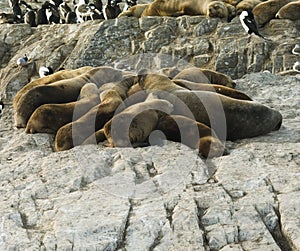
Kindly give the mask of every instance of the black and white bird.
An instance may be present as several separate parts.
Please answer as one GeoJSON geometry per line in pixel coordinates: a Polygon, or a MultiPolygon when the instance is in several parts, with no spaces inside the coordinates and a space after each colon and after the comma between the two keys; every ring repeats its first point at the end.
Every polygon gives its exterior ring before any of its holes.
{"type": "Polygon", "coordinates": [[[48,24],[48,21],[46,13],[46,8],[48,8],[49,4],[50,3],[46,1],[46,2],[42,4],[41,8],[38,9],[36,13],[36,25],[48,24]]]}
{"type": "Polygon", "coordinates": [[[292,54],[296,55],[300,55],[300,44],[296,44],[292,50],[292,54]]]}
{"type": "Polygon", "coordinates": [[[17,65],[19,66],[23,66],[27,65],[28,61],[28,58],[26,54],[25,53],[24,57],[18,58],[17,61],[17,65]]]}
{"type": "Polygon", "coordinates": [[[20,3],[26,7],[26,11],[24,15],[24,23],[26,23],[30,25],[31,27],[35,27],[37,26],[36,23],[36,14],[35,10],[30,6],[32,5],[27,4],[25,1],[21,0],[20,3]]]}
{"type": "Polygon", "coordinates": [[[53,74],[54,72],[52,68],[48,66],[49,67],[45,66],[41,66],[39,69],[39,75],[41,78],[49,75],[53,74]]]}
{"type": "Polygon", "coordinates": [[[130,8],[135,5],[137,5],[137,0],[125,0],[125,2],[122,12],[124,12],[128,10],[130,8]]]}
{"type": "Polygon", "coordinates": [[[264,38],[258,31],[257,23],[256,22],[253,14],[252,11],[248,10],[243,10],[245,11],[242,11],[239,17],[241,23],[246,32],[250,35],[254,33],[256,35],[260,37],[264,38]]]}
{"type": "Polygon", "coordinates": [[[1,100],[0,103],[0,119],[2,115],[3,114],[4,104],[1,100]]]}
{"type": "Polygon", "coordinates": [[[19,0],[13,0],[13,1],[9,3],[12,5],[12,9],[15,19],[16,22],[22,22],[23,20],[23,14],[21,9],[19,0]]]}
{"type": "Polygon", "coordinates": [[[105,20],[117,18],[116,17],[122,12],[119,5],[121,2],[121,0],[108,0],[106,5],[103,8],[103,15],[105,20]]]}
{"type": "Polygon", "coordinates": [[[299,72],[300,74],[300,61],[296,61],[298,62],[295,62],[293,66],[293,70],[296,72],[299,72]]]}

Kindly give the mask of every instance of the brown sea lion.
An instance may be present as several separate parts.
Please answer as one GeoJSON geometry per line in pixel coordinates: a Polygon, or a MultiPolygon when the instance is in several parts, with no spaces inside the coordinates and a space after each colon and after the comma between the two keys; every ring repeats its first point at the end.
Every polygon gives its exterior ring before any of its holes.
{"type": "Polygon", "coordinates": [[[145,9],[146,8],[147,8],[149,4],[138,4],[136,5],[135,5],[131,7],[126,11],[123,12],[118,15],[118,19],[120,17],[128,16],[126,17],[135,17],[140,18],[142,14],[145,9]]]}
{"type": "Polygon", "coordinates": [[[128,107],[120,113],[114,116],[110,121],[105,124],[104,128],[104,132],[110,146],[121,147],[127,147],[133,144],[146,142],[149,135],[154,130],[157,125],[161,113],[171,113],[173,107],[171,103],[165,100],[157,99],[154,94],[149,94],[147,98],[144,102],[138,103],[128,107]]]}
{"type": "Polygon", "coordinates": [[[300,20],[300,2],[299,0],[295,2],[291,2],[285,5],[281,8],[279,10],[276,15],[276,18],[282,19],[299,20],[300,20]]]}
{"type": "Polygon", "coordinates": [[[15,110],[15,123],[17,127],[26,127],[27,122],[30,117],[36,108],[43,104],[64,103],[72,102],[77,100],[82,86],[89,82],[95,83],[98,87],[103,84],[109,82],[117,81],[122,79],[122,71],[118,70],[108,67],[102,66],[104,67],[99,67],[93,68],[87,72],[74,78],[61,80],[53,83],[52,84],[37,86],[29,90],[21,96],[19,101],[15,110]]]}
{"type": "Polygon", "coordinates": [[[177,74],[173,79],[180,79],[187,80],[192,82],[201,83],[209,83],[227,86],[231,88],[235,88],[235,84],[233,80],[228,76],[222,73],[220,73],[216,71],[198,68],[199,67],[191,67],[184,69],[177,74]]]}
{"type": "Polygon", "coordinates": [[[229,4],[233,6],[235,6],[240,2],[242,1],[240,0],[222,0],[223,2],[229,4]]]}
{"type": "Polygon", "coordinates": [[[142,16],[170,16],[193,15],[205,15],[208,17],[228,18],[228,10],[224,2],[220,1],[206,0],[168,0],[170,1],[162,0],[155,0],[143,11],[142,16]]]}
{"type": "Polygon", "coordinates": [[[212,129],[205,125],[196,121],[191,119],[184,116],[176,115],[166,115],[161,117],[157,126],[156,130],[162,131],[165,136],[169,140],[182,143],[194,149],[199,149],[199,154],[206,158],[218,157],[222,155],[225,147],[222,143],[216,136],[212,129]]]}
{"type": "Polygon", "coordinates": [[[264,25],[270,21],[270,20],[275,18],[276,13],[285,5],[291,2],[295,2],[297,0],[268,0],[268,1],[260,3],[253,8],[253,12],[256,22],[260,25],[264,25]]]}
{"type": "Polygon", "coordinates": [[[242,92],[226,86],[213,84],[207,84],[197,83],[185,80],[177,79],[172,80],[174,83],[182,87],[184,87],[190,90],[195,90],[206,91],[215,92],[232,98],[244,100],[252,100],[249,96],[242,92]]]}
{"type": "Polygon", "coordinates": [[[97,131],[93,134],[89,136],[86,140],[83,141],[82,145],[93,144],[98,144],[100,142],[104,142],[106,139],[105,132],[104,134],[104,130],[103,128],[97,131]]]}
{"type": "Polygon", "coordinates": [[[236,6],[237,12],[237,14],[239,14],[244,10],[252,10],[254,7],[262,2],[261,0],[244,0],[240,1],[236,6]]]}
{"type": "Polygon", "coordinates": [[[186,116],[206,125],[211,127],[222,141],[224,139],[233,140],[254,137],[271,132],[273,130],[277,130],[281,127],[282,118],[281,114],[277,111],[261,104],[251,101],[234,99],[217,93],[204,91],[192,91],[184,89],[178,89],[174,88],[174,83],[165,76],[156,74],[144,74],[139,77],[139,85],[148,92],[155,92],[158,97],[167,100],[174,105],[174,110],[172,114],[176,114],[186,116]]]}
{"type": "Polygon", "coordinates": [[[83,115],[89,110],[96,105],[100,103],[98,88],[95,84],[91,83],[86,83],[82,88],[80,92],[80,96],[78,101],[68,103],[60,104],[45,104],[39,107],[34,111],[29,120],[26,127],[25,132],[28,133],[51,133],[55,134],[59,128],[68,123],[72,121],[77,119],[83,115]]]}
{"type": "Polygon", "coordinates": [[[55,150],[58,151],[66,150],[70,149],[75,146],[83,143],[89,136],[93,134],[97,131],[103,128],[106,122],[110,120],[113,116],[117,108],[121,106],[123,107],[122,109],[126,108],[126,104],[122,101],[127,98],[127,92],[132,85],[136,83],[136,77],[131,77],[122,80],[118,83],[106,93],[102,100],[100,104],[94,107],[88,112],[77,120],[73,122],[69,123],[62,127],[58,130],[55,139],[55,150]]]}
{"type": "Polygon", "coordinates": [[[13,108],[16,109],[18,103],[21,96],[29,90],[37,86],[50,84],[60,80],[73,78],[80,75],[85,73],[92,69],[92,67],[90,66],[86,66],[73,70],[63,70],[59,71],[47,76],[32,81],[26,85],[21,89],[18,92],[15,96],[13,102],[13,108]]]}

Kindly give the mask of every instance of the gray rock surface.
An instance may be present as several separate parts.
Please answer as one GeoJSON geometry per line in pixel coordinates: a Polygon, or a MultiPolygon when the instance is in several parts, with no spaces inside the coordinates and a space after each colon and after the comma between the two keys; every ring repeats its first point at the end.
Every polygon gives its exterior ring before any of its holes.
{"type": "MultiPolygon", "coordinates": [[[[284,27],[289,32],[274,32],[273,43],[252,37],[249,43],[238,22],[222,23],[200,17],[182,18],[148,18],[142,19],[126,18],[118,20],[87,22],[80,25],[43,26],[33,29],[25,25],[1,25],[0,41],[9,48],[1,62],[0,94],[7,104],[0,120],[0,217],[0,250],[184,250],[220,250],[224,251],[255,250],[300,250],[300,192],[299,168],[300,164],[300,123],[299,119],[300,91],[300,75],[284,77],[267,72],[244,74],[248,72],[270,69],[274,73],[289,68],[293,60],[300,60],[289,52],[299,37],[298,24],[285,21],[270,23],[264,34],[284,27]],[[100,145],[79,146],[64,152],[53,152],[53,136],[46,134],[27,135],[23,129],[17,130],[13,124],[12,98],[18,90],[37,74],[34,69],[47,62],[56,68],[63,66],[73,68],[88,64],[95,65],[108,64],[119,59],[115,66],[127,64],[136,68],[149,62],[144,58],[127,56],[147,48],[145,56],[160,52],[186,56],[187,62],[208,62],[203,65],[212,68],[218,65],[233,77],[238,76],[237,88],[245,92],[256,101],[277,109],[284,117],[281,130],[263,136],[227,143],[229,155],[207,161],[203,160],[193,151],[179,143],[167,142],[163,147],[153,146],[142,148],[106,148],[100,145]],[[15,66],[16,59],[27,52],[35,64],[20,69],[15,66]],[[10,29],[18,29],[21,33],[5,32],[10,29]],[[161,36],[162,29],[168,37],[161,36]],[[227,68],[222,65],[229,63],[227,68]]],[[[158,55],[156,64],[172,64],[172,58],[158,55]]]]}
{"type": "Polygon", "coordinates": [[[0,58],[1,98],[11,100],[15,92],[27,83],[31,79],[37,76],[39,67],[43,65],[50,66],[56,70],[62,67],[72,69],[87,65],[95,66],[111,64],[117,67],[134,54],[138,60],[130,63],[127,67],[137,69],[147,66],[141,59],[150,54],[151,61],[155,54],[160,62],[155,67],[162,67],[173,66],[175,61],[180,59],[197,66],[216,70],[228,74],[234,79],[241,78],[244,74],[266,70],[275,73],[292,69],[293,64],[299,59],[297,55],[293,55],[291,51],[295,44],[300,42],[300,21],[280,20],[272,20],[260,31],[267,39],[263,39],[255,36],[248,38],[237,17],[229,23],[216,19],[208,19],[202,16],[183,16],[178,18],[162,17],[146,17],[138,19],[133,17],[123,17],[119,19],[102,21],[101,20],[89,21],[81,24],[65,25],[41,25],[36,28],[32,28],[25,24],[11,25],[2,23],[0,33],[0,58]],[[21,68],[16,66],[16,61],[19,57],[23,57],[26,52],[29,58],[29,66],[21,68]]]}

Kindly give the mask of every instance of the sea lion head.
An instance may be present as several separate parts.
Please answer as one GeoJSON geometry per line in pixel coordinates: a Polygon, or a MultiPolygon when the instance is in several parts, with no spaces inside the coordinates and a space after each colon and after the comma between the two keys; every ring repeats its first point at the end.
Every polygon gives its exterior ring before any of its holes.
{"type": "Polygon", "coordinates": [[[209,3],[207,11],[207,15],[208,17],[223,18],[228,18],[228,11],[227,7],[224,2],[218,1],[211,1],[213,2],[209,3]]]}

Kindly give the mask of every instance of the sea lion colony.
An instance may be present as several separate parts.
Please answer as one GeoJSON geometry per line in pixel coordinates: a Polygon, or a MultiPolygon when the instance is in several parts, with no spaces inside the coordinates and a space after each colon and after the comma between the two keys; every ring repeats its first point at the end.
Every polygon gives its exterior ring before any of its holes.
{"type": "Polygon", "coordinates": [[[18,127],[25,127],[27,133],[36,133],[41,132],[55,134],[55,151],[67,150],[77,145],[104,142],[108,146],[116,147],[143,146],[151,144],[159,144],[164,139],[180,142],[194,149],[198,149],[200,155],[208,158],[222,155],[224,151],[224,141],[253,137],[271,132],[280,128],[282,117],[279,112],[254,101],[246,94],[234,89],[234,83],[231,78],[218,72],[192,67],[176,70],[177,74],[171,78],[169,74],[175,69],[163,69],[158,72],[150,72],[141,69],[138,73],[119,70],[106,66],[88,67],[72,70],[59,71],[51,75],[35,80],[24,87],[16,94],[14,101],[15,122],[18,127]],[[153,137],[152,133],[158,130],[163,133],[163,137],[153,137]]]}
{"type": "Polygon", "coordinates": [[[137,4],[137,0],[108,0],[106,4],[102,4],[102,0],[79,0],[71,2],[66,0],[47,0],[39,4],[36,3],[31,5],[22,0],[8,0],[12,11],[8,13],[0,13],[0,23],[26,23],[33,27],[46,24],[63,23],[71,24],[72,23],[81,23],[88,20],[103,19],[111,19],[124,16],[144,17],[147,16],[170,16],[193,15],[204,15],[208,17],[216,17],[230,21],[244,10],[253,10],[254,16],[259,25],[264,25],[273,18],[299,20],[300,16],[299,8],[300,4],[300,0],[167,0],[155,0],[148,4],[137,4]]]}

